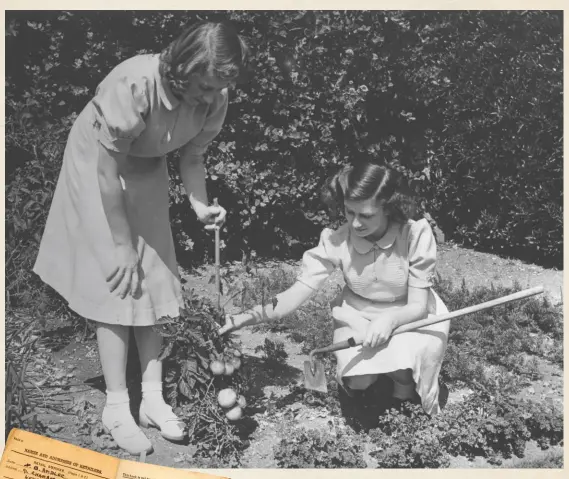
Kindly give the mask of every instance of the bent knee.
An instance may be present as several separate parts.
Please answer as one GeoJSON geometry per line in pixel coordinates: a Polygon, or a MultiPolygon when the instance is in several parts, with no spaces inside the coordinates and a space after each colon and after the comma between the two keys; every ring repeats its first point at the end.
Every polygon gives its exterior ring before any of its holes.
{"type": "Polygon", "coordinates": [[[362,375],[349,377],[343,379],[344,383],[351,389],[356,390],[365,390],[374,383],[377,379],[379,375],[362,375]]]}
{"type": "Polygon", "coordinates": [[[399,370],[388,373],[388,376],[393,380],[401,384],[405,384],[412,383],[413,381],[413,374],[411,369],[402,369],[400,370],[399,370]]]}

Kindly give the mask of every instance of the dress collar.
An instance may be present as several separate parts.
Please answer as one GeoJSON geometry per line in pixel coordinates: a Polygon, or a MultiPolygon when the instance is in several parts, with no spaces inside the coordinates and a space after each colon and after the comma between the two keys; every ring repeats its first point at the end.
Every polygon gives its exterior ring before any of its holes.
{"type": "Polygon", "coordinates": [[[162,102],[168,110],[173,110],[179,106],[180,102],[172,92],[166,80],[161,77],[159,69],[160,59],[159,55],[156,55],[156,67],[155,69],[156,81],[158,93],[162,102]]]}
{"type": "Polygon", "coordinates": [[[383,237],[377,241],[373,242],[365,238],[360,237],[354,234],[353,235],[350,229],[350,240],[357,252],[361,254],[366,254],[372,250],[376,245],[382,249],[388,249],[393,245],[398,234],[399,225],[394,221],[392,221],[383,237]]]}

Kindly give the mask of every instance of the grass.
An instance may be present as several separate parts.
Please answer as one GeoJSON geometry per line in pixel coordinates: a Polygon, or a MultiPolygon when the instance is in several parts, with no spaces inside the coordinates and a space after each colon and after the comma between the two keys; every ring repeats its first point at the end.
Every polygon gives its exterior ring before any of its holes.
{"type": "Polygon", "coordinates": [[[558,451],[552,451],[548,452],[545,456],[537,458],[523,459],[515,461],[512,466],[502,466],[504,467],[523,468],[532,469],[530,468],[541,469],[562,469],[564,461],[564,455],[562,450],[558,451]]]}

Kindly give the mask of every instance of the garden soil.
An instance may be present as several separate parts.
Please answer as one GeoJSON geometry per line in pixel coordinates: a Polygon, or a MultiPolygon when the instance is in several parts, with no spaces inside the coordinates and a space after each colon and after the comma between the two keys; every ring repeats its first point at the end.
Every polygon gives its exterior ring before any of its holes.
{"type": "MultiPolygon", "coordinates": [[[[36,356],[28,364],[27,375],[35,381],[51,406],[38,416],[39,421],[47,426],[46,435],[119,457],[134,459],[117,449],[112,440],[100,431],[99,418],[104,402],[104,385],[99,364],[95,338],[77,329],[68,331],[58,330],[44,338],[36,356]],[[70,383],[75,385],[70,388],[64,386],[70,383]],[[53,411],[59,405],[60,412],[53,411]],[[61,342],[67,336],[69,340],[61,342]]],[[[261,367],[262,361],[246,361],[246,367],[258,367],[253,373],[258,390],[264,397],[265,408],[253,416],[258,425],[242,458],[244,468],[270,468],[277,467],[272,451],[286,428],[296,425],[325,429],[329,428],[330,414],[324,407],[310,407],[300,402],[289,404],[278,408],[274,405],[277,399],[289,393],[291,386],[302,383],[302,366],[308,355],[301,353],[301,345],[290,340],[285,333],[260,333],[246,329],[235,333],[246,358],[259,358],[261,353],[255,351],[267,338],[284,343],[288,358],[280,373],[261,367]]],[[[446,244],[439,247],[438,273],[458,287],[465,278],[467,288],[496,285],[512,286],[517,279],[522,288],[543,285],[546,293],[555,304],[562,301],[563,271],[548,269],[446,244]]],[[[155,447],[155,451],[146,458],[146,462],[168,466],[189,468],[202,467],[193,463],[191,447],[165,441],[154,428],[147,432],[155,447]]],[[[549,400],[562,402],[562,370],[547,363],[542,372],[544,377],[524,390],[522,396],[536,401],[549,400]]],[[[215,298],[213,287],[208,281],[213,271],[213,266],[206,266],[196,271],[185,273],[186,285],[199,293],[215,298]]],[[[460,457],[451,459],[451,466],[460,468],[493,467],[482,458],[470,461],[460,457]]],[[[525,459],[537,459],[552,452],[540,450],[534,443],[528,443],[525,459]]],[[[136,384],[131,380],[129,385],[134,411],[140,399],[136,384]]],[[[449,402],[462,401],[470,390],[451,391],[449,402]]],[[[515,467],[523,460],[515,458],[504,461],[503,467],[515,467]]],[[[268,269],[275,267],[294,268],[298,265],[270,263],[262,267],[268,269]]],[[[336,274],[327,287],[333,288],[342,283],[341,277],[336,274]]],[[[365,457],[368,467],[375,467],[371,457],[365,457]]]]}

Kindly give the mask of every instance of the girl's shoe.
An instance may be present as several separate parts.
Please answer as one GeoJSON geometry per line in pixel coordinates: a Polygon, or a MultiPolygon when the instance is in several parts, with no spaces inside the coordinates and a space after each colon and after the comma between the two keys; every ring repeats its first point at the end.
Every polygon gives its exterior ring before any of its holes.
{"type": "Polygon", "coordinates": [[[105,406],[102,415],[102,422],[105,432],[111,435],[119,447],[124,450],[133,455],[138,455],[144,452],[148,453],[152,452],[153,448],[152,444],[135,422],[127,406],[126,408],[109,407],[105,406]]]}
{"type": "Polygon", "coordinates": [[[172,441],[182,441],[185,437],[185,425],[173,412],[172,407],[165,403],[163,399],[161,401],[154,399],[151,401],[143,398],[140,406],[139,415],[139,422],[141,426],[147,428],[151,426],[158,428],[165,439],[172,441]]]}

